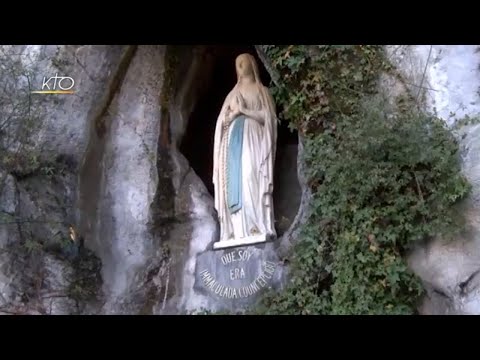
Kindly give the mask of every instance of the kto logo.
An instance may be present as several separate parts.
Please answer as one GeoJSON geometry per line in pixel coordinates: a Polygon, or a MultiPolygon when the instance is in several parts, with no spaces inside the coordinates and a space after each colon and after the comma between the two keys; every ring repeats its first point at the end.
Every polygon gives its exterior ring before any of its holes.
{"type": "Polygon", "coordinates": [[[32,93],[43,94],[73,94],[76,92],[72,90],[75,84],[74,78],[70,77],[60,76],[56,75],[48,79],[44,76],[41,90],[37,91],[33,91],[32,93]]]}

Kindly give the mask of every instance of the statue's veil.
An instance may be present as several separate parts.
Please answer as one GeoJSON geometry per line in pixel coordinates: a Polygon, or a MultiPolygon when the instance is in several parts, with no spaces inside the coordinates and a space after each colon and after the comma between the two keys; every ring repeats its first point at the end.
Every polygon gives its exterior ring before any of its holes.
{"type": "MultiPolygon", "coordinates": [[[[251,64],[254,75],[255,83],[258,85],[262,85],[262,82],[259,73],[258,65],[254,57],[250,54],[243,54],[238,56],[243,56],[247,58],[250,63],[251,64]]],[[[237,84],[239,81],[239,75],[237,72],[237,84]]]]}

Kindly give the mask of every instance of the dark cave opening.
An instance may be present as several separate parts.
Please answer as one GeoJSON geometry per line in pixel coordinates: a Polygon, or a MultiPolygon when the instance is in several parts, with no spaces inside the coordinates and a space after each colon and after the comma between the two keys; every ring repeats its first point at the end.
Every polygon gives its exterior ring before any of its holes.
{"type": "MultiPolygon", "coordinates": [[[[211,195],[214,196],[214,190],[212,182],[214,135],[217,118],[226,96],[236,83],[235,60],[237,56],[243,53],[248,53],[254,56],[257,61],[262,81],[265,86],[270,86],[271,80],[269,75],[258,56],[253,45],[213,46],[204,49],[212,56],[208,57],[212,60],[210,79],[199,92],[196,104],[189,118],[187,127],[180,146],[180,150],[188,160],[192,168],[204,183],[211,195]]],[[[290,131],[287,121],[281,120],[277,127],[278,137],[275,166],[274,187],[274,200],[276,224],[278,235],[282,234],[292,223],[299,207],[301,195],[301,191],[297,176],[297,163],[298,135],[296,131],[290,131]]],[[[277,114],[281,110],[277,104],[277,114]]]]}

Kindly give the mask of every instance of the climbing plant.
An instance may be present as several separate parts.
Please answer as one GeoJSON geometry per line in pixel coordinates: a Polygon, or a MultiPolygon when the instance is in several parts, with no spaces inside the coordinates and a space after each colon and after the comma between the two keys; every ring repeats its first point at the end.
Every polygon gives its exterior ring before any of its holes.
{"type": "Polygon", "coordinates": [[[458,226],[451,206],[468,193],[469,185],[460,172],[457,141],[441,119],[421,113],[416,106],[401,106],[394,110],[378,91],[377,80],[380,72],[389,72],[392,68],[386,59],[380,46],[322,45],[311,46],[295,45],[264,45],[263,49],[279,75],[278,84],[271,90],[281,111],[280,117],[301,133],[305,140],[304,157],[309,187],[312,191],[311,214],[291,255],[291,274],[288,286],[280,293],[266,295],[256,312],[270,314],[415,314],[416,302],[423,291],[419,279],[407,268],[406,255],[412,245],[440,234],[452,234],[458,226]]]}
{"type": "MultiPolygon", "coordinates": [[[[38,98],[32,97],[33,81],[37,68],[36,62],[21,51],[15,46],[0,46],[0,81],[2,85],[0,89],[0,169],[18,176],[22,176],[37,170],[40,165],[37,154],[32,148],[32,139],[38,129],[38,120],[41,114],[38,98]]],[[[0,176],[0,187],[3,180],[0,176]]]]}

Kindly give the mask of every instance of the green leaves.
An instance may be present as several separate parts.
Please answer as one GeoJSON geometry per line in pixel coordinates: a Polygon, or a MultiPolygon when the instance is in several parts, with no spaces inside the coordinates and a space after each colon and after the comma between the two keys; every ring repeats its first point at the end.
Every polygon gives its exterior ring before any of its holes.
{"type": "MultiPolygon", "coordinates": [[[[373,84],[376,78],[376,72],[371,72],[371,67],[375,64],[380,66],[382,57],[381,48],[377,46],[369,46],[363,47],[348,45],[338,45],[336,46],[304,46],[305,51],[302,55],[305,60],[297,77],[293,79],[287,78],[283,85],[290,89],[292,93],[302,92],[308,95],[303,113],[288,112],[284,115],[297,124],[299,129],[304,129],[309,133],[318,129],[318,125],[332,120],[336,113],[342,114],[354,112],[359,98],[371,92],[373,84]],[[307,113],[310,117],[304,117],[307,113]],[[298,86],[300,81],[302,87],[298,86]]],[[[294,99],[286,97],[278,100],[288,103],[294,99]]],[[[291,72],[292,69],[283,69],[283,71],[291,72]]],[[[282,67],[276,70],[282,71],[282,67]]]]}
{"type": "Polygon", "coordinates": [[[378,74],[391,68],[379,46],[354,45],[269,46],[265,50],[284,80],[273,92],[277,102],[284,110],[282,117],[305,136],[304,160],[307,165],[306,173],[313,195],[311,202],[311,215],[302,230],[302,239],[294,250],[292,261],[292,282],[282,293],[269,295],[262,301],[269,314],[414,314],[417,297],[422,294],[422,287],[418,279],[409,271],[403,256],[415,242],[453,229],[457,223],[451,212],[452,206],[468,194],[470,186],[460,172],[458,143],[441,119],[415,112],[413,106],[404,106],[401,112],[391,114],[386,98],[373,94],[378,74]]]}
{"type": "Polygon", "coordinates": [[[361,72],[358,72],[353,75],[353,80],[359,82],[361,82],[363,80],[363,76],[361,72]]]}

